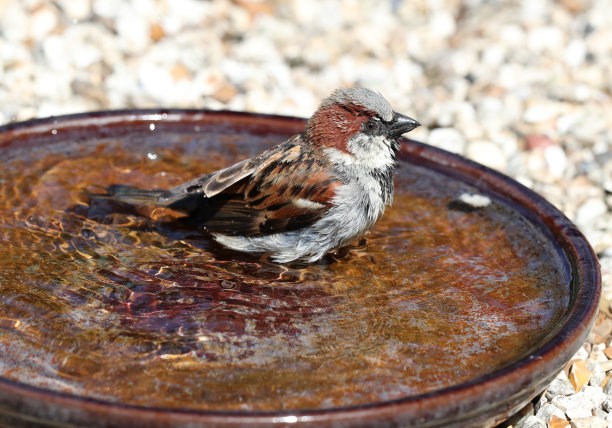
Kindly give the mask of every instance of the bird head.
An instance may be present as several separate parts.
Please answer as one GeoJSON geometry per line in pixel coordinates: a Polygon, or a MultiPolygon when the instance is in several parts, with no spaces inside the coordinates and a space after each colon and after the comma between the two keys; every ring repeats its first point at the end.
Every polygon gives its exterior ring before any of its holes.
{"type": "Polygon", "coordinates": [[[309,121],[306,128],[306,136],[313,146],[324,150],[331,159],[335,162],[361,166],[372,169],[386,168],[395,165],[395,161],[399,147],[397,140],[402,134],[420,126],[417,121],[394,111],[386,99],[378,93],[364,88],[353,88],[336,89],[328,98],[324,99],[309,121]]]}

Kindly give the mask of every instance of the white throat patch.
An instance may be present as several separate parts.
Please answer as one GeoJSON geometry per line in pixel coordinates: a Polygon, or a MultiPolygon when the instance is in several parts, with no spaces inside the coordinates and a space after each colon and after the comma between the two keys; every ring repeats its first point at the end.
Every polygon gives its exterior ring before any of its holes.
{"type": "Polygon", "coordinates": [[[360,165],[372,169],[379,169],[391,167],[395,164],[390,141],[384,136],[371,136],[360,133],[349,139],[347,146],[348,151],[354,155],[353,164],[360,165]]]}

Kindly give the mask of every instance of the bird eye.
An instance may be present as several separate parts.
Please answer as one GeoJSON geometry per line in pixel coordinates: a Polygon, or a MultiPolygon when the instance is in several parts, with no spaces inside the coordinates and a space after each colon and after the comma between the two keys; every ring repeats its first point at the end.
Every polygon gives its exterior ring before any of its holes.
{"type": "Polygon", "coordinates": [[[371,133],[377,130],[378,130],[379,124],[379,122],[373,119],[371,119],[364,123],[364,130],[371,133]]]}

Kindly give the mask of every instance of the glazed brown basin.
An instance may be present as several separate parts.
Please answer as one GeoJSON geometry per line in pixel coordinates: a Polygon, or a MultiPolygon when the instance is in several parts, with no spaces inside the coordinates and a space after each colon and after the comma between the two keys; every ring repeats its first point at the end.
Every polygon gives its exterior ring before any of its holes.
{"type": "Polygon", "coordinates": [[[598,262],[585,238],[564,215],[535,193],[503,175],[464,158],[403,138],[394,205],[366,240],[311,266],[278,266],[258,256],[235,253],[219,247],[204,231],[185,226],[174,212],[116,205],[90,197],[112,183],[166,188],[257,153],[304,129],[305,120],[290,117],[192,110],[139,110],[81,114],[0,126],[0,282],[2,314],[0,321],[0,421],[11,426],[163,427],[303,425],[316,426],[494,426],[541,392],[580,347],[595,320],[601,285],[598,262]]]}

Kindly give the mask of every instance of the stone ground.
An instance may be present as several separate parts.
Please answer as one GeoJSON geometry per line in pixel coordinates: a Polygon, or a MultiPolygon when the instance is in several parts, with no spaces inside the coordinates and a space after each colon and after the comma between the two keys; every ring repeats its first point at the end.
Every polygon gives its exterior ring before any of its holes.
{"type": "Polygon", "coordinates": [[[545,196],[581,228],[598,254],[604,279],[600,318],[588,341],[542,396],[504,425],[520,427],[612,427],[612,321],[609,316],[612,297],[612,35],[612,3],[608,0],[523,0],[308,1],[238,0],[233,1],[151,0],[0,0],[0,124],[32,118],[102,109],[164,107],[228,109],[309,116],[320,100],[341,85],[362,85],[382,92],[396,109],[417,118],[423,124],[410,137],[461,154],[503,172],[545,196]]]}

